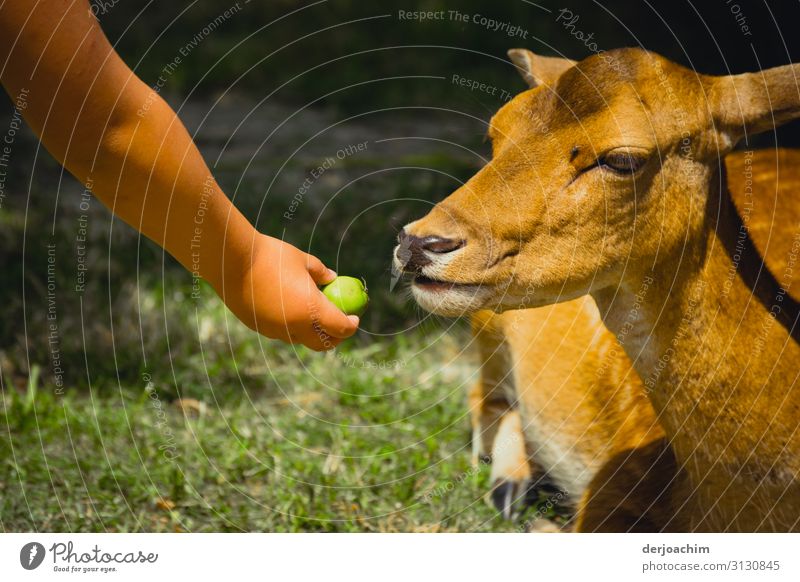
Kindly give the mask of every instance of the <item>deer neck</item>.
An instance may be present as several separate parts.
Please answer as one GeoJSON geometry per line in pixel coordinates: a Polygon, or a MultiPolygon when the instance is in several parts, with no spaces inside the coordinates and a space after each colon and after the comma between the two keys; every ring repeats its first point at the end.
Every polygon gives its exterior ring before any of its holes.
{"type": "Polygon", "coordinates": [[[720,471],[728,477],[745,469],[765,479],[767,473],[781,471],[782,460],[792,454],[791,466],[782,477],[798,478],[800,447],[796,430],[800,400],[792,389],[800,370],[800,350],[790,331],[796,328],[798,307],[765,269],[726,190],[710,194],[699,235],[683,250],[681,261],[667,261],[614,292],[603,291],[593,294],[607,327],[615,333],[637,371],[683,466],[690,472],[703,470],[698,478],[707,479],[710,471],[720,471]],[[767,458],[773,467],[759,466],[767,458]]]}

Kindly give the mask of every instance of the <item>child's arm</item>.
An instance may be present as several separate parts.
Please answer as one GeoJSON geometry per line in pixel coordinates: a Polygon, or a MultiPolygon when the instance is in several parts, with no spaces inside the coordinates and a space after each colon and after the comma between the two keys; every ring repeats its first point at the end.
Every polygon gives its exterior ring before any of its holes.
{"type": "Polygon", "coordinates": [[[335,277],[319,260],[282,241],[259,234],[221,191],[181,122],[167,104],[125,65],[104,35],[85,0],[7,0],[0,5],[0,80],[14,101],[22,93],[27,106],[21,113],[54,157],[84,184],[90,184],[95,195],[120,218],[162,246],[189,270],[198,273],[211,284],[235,315],[250,327],[269,337],[301,343],[315,349],[328,349],[355,332],[359,319],[343,315],[316,287],[335,277]]]}

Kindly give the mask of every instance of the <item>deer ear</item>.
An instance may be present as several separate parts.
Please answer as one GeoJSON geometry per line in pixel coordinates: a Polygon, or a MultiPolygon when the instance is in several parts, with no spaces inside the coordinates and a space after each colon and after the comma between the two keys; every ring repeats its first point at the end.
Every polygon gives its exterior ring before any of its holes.
{"type": "Polygon", "coordinates": [[[523,78],[531,88],[543,85],[552,87],[563,72],[575,65],[577,63],[569,58],[541,56],[526,49],[510,49],[507,53],[513,63],[517,68],[523,78]]]}
{"type": "Polygon", "coordinates": [[[800,117],[800,65],[787,65],[756,72],[714,78],[714,87],[711,94],[713,113],[716,121],[729,136],[734,143],[745,136],[771,130],[783,124],[800,117]]]}

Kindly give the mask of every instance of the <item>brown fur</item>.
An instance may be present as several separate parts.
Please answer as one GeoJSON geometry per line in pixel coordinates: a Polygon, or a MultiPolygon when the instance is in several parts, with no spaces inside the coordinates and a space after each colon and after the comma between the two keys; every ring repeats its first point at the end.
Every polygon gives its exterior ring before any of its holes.
{"type": "Polygon", "coordinates": [[[593,301],[588,297],[543,308],[511,311],[499,315],[483,310],[471,318],[482,363],[481,378],[469,395],[477,455],[492,457],[492,486],[516,482],[519,492],[525,481],[547,477],[555,487],[568,494],[568,498],[556,497],[562,503],[569,499],[578,504],[575,523],[577,531],[663,531],[670,522],[662,508],[669,497],[668,488],[675,472],[671,451],[666,447],[664,435],[639,380],[614,336],[603,327],[593,301]],[[518,439],[500,433],[507,424],[521,427],[518,439]],[[517,442],[527,442],[527,448],[514,446],[517,442]]]}
{"type": "MultiPolygon", "coordinates": [[[[698,531],[794,531],[800,527],[800,397],[796,388],[800,359],[797,337],[798,302],[789,294],[797,268],[798,212],[788,197],[798,187],[800,155],[790,151],[729,157],[727,173],[721,161],[741,137],[800,116],[800,98],[795,81],[800,69],[790,66],[730,77],[705,77],[641,49],[620,49],[527,77],[535,83],[555,69],[558,76],[508,102],[492,120],[493,161],[421,220],[405,227],[414,237],[436,236],[466,241],[456,252],[440,255],[418,272],[438,285],[414,284],[413,292],[421,306],[444,315],[538,307],[592,295],[606,324],[632,361],[672,447],[681,476],[669,506],[670,526],[698,531]],[[621,174],[600,163],[622,152],[644,162],[633,175],[621,174]],[[727,185],[740,183],[744,173],[744,198],[753,208],[735,207],[727,185]],[[778,174],[765,157],[778,155],[778,174]],[[741,231],[747,225],[755,244],[741,231]],[[758,249],[767,256],[765,269],[758,249]]],[[[596,475],[622,464],[614,453],[596,475]]],[[[619,499],[615,491],[600,488],[596,499],[619,499]]],[[[606,439],[594,442],[600,452],[614,446],[606,439]]],[[[557,346],[561,336],[555,331],[550,343],[557,346]]]]}

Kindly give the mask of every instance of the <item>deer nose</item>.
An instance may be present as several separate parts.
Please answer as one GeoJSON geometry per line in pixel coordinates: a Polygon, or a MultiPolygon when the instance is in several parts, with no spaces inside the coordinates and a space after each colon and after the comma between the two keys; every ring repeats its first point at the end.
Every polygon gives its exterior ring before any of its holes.
{"type": "Polygon", "coordinates": [[[430,236],[420,239],[420,245],[423,250],[438,254],[445,254],[459,249],[464,245],[464,241],[434,236],[430,236]]]}
{"type": "Polygon", "coordinates": [[[463,247],[466,241],[436,236],[417,237],[401,230],[398,236],[399,248],[397,252],[398,257],[404,265],[405,271],[416,271],[425,266],[431,264],[432,260],[426,253],[440,254],[447,254],[463,247]]]}

